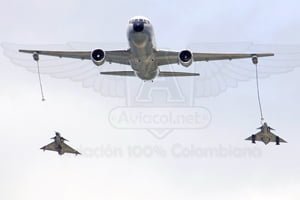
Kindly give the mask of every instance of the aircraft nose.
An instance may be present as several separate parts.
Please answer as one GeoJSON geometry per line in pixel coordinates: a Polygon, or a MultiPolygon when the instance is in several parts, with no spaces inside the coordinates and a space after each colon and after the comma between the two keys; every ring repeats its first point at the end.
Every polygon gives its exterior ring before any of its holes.
{"type": "Polygon", "coordinates": [[[135,22],[133,25],[133,30],[136,32],[142,32],[144,29],[144,23],[142,22],[135,22]]]}

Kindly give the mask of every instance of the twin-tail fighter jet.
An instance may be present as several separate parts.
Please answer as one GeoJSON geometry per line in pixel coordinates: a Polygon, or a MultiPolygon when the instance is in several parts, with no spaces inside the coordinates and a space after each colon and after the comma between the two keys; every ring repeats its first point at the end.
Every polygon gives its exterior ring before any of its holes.
{"type": "Polygon", "coordinates": [[[65,153],[69,153],[77,155],[80,154],[79,152],[66,144],[63,142],[68,141],[68,140],[62,137],[61,137],[60,133],[56,132],[55,135],[56,136],[50,139],[54,139],[54,142],[51,143],[41,148],[41,149],[45,151],[45,150],[54,151],[58,152],[59,155],[63,155],[65,153]]]}

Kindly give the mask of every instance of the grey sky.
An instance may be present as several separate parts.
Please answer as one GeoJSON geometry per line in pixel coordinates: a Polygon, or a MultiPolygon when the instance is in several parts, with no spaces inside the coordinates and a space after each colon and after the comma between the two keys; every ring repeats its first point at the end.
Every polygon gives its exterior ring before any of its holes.
{"type": "MultiPolygon", "coordinates": [[[[125,130],[113,128],[107,119],[111,110],[119,106],[126,106],[126,99],[105,97],[91,89],[83,88],[80,83],[43,76],[47,102],[41,103],[37,75],[11,63],[2,53],[0,59],[0,94],[1,126],[0,155],[2,159],[0,167],[0,199],[13,200],[21,199],[26,200],[61,198],[75,200],[84,199],[94,200],[103,199],[198,199],[215,200],[220,199],[271,200],[298,200],[300,196],[300,166],[298,142],[299,114],[299,69],[261,80],[262,97],[266,121],[276,129],[276,133],[289,142],[278,147],[273,144],[266,146],[262,144],[253,145],[243,139],[254,133],[259,125],[259,118],[254,81],[241,82],[237,88],[228,90],[217,97],[201,98],[195,99],[196,105],[206,107],[211,113],[212,121],[206,129],[196,130],[175,130],[163,140],[159,140],[145,130],[125,130]],[[69,155],[60,156],[51,152],[43,152],[38,149],[49,142],[55,130],[61,132],[64,137],[70,140],[70,145],[82,151],[83,155],[76,157],[69,155]],[[149,157],[130,156],[131,149],[136,147],[141,148],[159,149],[159,153],[149,157]],[[191,148],[193,146],[202,151],[201,157],[189,152],[187,157],[178,157],[175,151],[182,147],[191,148]],[[103,151],[104,147],[115,150],[115,154],[103,151]]],[[[36,0],[22,1],[2,1],[0,3],[0,41],[21,44],[64,44],[68,42],[103,42],[126,43],[126,31],[128,19],[136,15],[145,15],[153,22],[158,47],[180,50],[186,48],[190,43],[217,42],[247,42],[281,44],[300,44],[299,33],[300,14],[298,1],[240,1],[236,0],[224,1],[140,1],[40,1],[36,0]]],[[[130,80],[127,89],[134,90],[141,84],[139,80],[130,80]]],[[[114,83],[113,79],[109,79],[110,83],[114,83]]]]}

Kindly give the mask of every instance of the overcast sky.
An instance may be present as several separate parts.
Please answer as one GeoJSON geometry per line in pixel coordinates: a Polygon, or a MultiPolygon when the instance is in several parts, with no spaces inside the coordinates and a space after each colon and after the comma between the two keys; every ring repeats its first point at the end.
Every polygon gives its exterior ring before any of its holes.
{"type": "MultiPolygon", "coordinates": [[[[0,155],[2,159],[0,167],[0,199],[11,200],[70,199],[74,200],[125,199],[131,200],[154,199],[257,200],[299,200],[300,194],[299,121],[300,106],[299,81],[300,69],[289,68],[286,59],[279,63],[272,61],[264,75],[271,75],[274,69],[284,72],[261,80],[261,93],[266,121],[275,129],[277,134],[289,142],[280,146],[259,144],[254,145],[244,139],[257,131],[260,121],[252,69],[247,75],[234,71],[234,82],[220,82],[214,86],[202,79],[172,79],[155,82],[154,86],[175,84],[171,91],[178,92],[175,99],[162,102],[166,94],[156,93],[157,100],[143,101],[148,96],[141,91],[149,91],[149,85],[144,85],[139,79],[99,78],[93,87],[88,87],[90,82],[85,83],[87,88],[82,87],[82,83],[42,75],[46,98],[46,102],[41,102],[37,74],[31,73],[14,63],[22,64],[17,55],[8,57],[1,53],[0,58],[0,136],[0,155]],[[201,122],[202,126],[191,129],[170,130],[163,127],[154,130],[141,124],[136,127],[129,123],[118,127],[112,116],[120,107],[131,108],[125,112],[147,113],[151,107],[151,112],[163,112],[163,108],[170,107],[175,110],[183,108],[187,110],[177,112],[192,112],[188,108],[197,109],[204,117],[201,122]],[[81,152],[81,156],[66,155],[60,156],[53,152],[42,152],[39,148],[51,142],[55,130],[60,132],[66,138],[70,140],[69,144],[81,152]],[[228,89],[215,97],[197,97],[195,91],[205,83],[200,89],[206,88],[211,94],[222,89],[228,89]],[[234,86],[238,78],[246,81],[241,81],[236,88],[229,88],[230,83],[234,86]],[[111,92],[122,95],[120,98],[112,97],[111,92]],[[170,133],[161,140],[157,137],[170,133]]],[[[213,48],[234,51],[245,50],[245,42],[272,44],[278,49],[280,44],[300,45],[300,24],[299,1],[294,0],[280,1],[239,0],[175,1],[96,1],[64,0],[41,1],[35,0],[22,1],[12,0],[8,1],[0,0],[0,43],[13,43],[23,47],[34,45],[52,48],[58,47],[65,48],[67,43],[71,42],[74,48],[86,48],[104,43],[100,48],[126,48],[126,31],[128,20],[135,15],[147,16],[153,24],[158,47],[179,50],[191,47],[206,50],[200,43],[215,43],[213,48]]],[[[214,72],[223,77],[225,73],[219,73],[223,66],[230,71],[225,61],[223,65],[195,65],[188,69],[175,65],[172,70],[181,71],[187,70],[198,71],[206,76],[214,72]],[[206,67],[212,66],[210,71],[206,67]]],[[[80,63],[72,63],[50,59],[48,64],[61,66],[65,63],[72,67],[79,67],[80,63]]],[[[30,55],[21,55],[25,65],[35,66],[30,55]]],[[[98,70],[122,67],[111,65],[106,65],[98,70]]],[[[82,67],[95,67],[92,63],[86,62],[82,67]]],[[[299,54],[295,46],[292,51],[299,54]]],[[[295,56],[294,66],[298,66],[295,56]]]]}

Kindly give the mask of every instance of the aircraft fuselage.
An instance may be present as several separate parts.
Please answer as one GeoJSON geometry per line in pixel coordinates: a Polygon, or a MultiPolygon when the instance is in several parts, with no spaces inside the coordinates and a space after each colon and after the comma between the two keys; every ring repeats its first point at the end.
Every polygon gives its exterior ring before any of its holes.
{"type": "Polygon", "coordinates": [[[63,155],[62,148],[62,139],[60,135],[56,135],[54,138],[54,139],[56,146],[57,147],[55,147],[57,152],[58,152],[59,155],[63,155]]]}
{"type": "Polygon", "coordinates": [[[130,61],[131,66],[137,76],[143,80],[152,80],[158,76],[159,72],[158,67],[155,61],[155,55],[154,53],[156,49],[154,33],[153,28],[149,20],[144,18],[138,17],[130,20],[127,32],[127,36],[129,44],[132,57],[130,61]]]}

